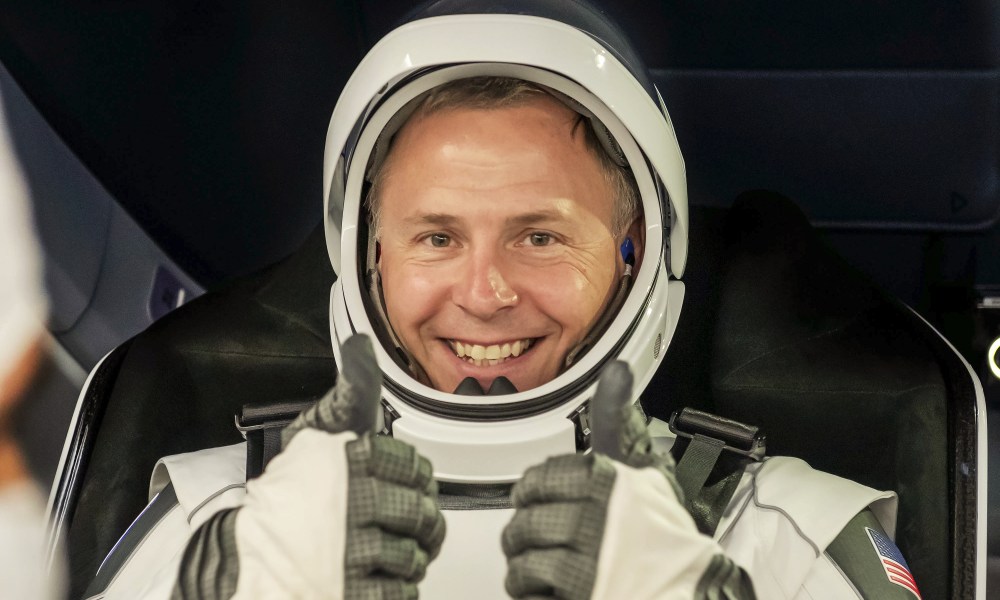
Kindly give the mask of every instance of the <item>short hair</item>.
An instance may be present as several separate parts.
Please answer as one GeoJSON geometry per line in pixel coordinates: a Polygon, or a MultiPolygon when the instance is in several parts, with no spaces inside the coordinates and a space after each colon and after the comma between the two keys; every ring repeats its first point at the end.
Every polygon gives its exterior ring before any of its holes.
{"type": "MultiPolygon", "coordinates": [[[[556,98],[541,86],[521,79],[496,76],[479,76],[448,82],[431,90],[419,103],[406,122],[446,110],[459,108],[488,110],[518,107],[540,97],[556,98]]],[[[601,143],[589,119],[580,114],[576,126],[584,126],[586,147],[597,160],[615,200],[612,219],[613,235],[621,235],[641,213],[641,208],[637,183],[630,169],[616,163],[601,143]]],[[[387,169],[392,152],[392,140],[388,152],[371,176],[372,182],[365,201],[374,235],[379,235],[381,217],[380,193],[385,181],[387,169]]]]}

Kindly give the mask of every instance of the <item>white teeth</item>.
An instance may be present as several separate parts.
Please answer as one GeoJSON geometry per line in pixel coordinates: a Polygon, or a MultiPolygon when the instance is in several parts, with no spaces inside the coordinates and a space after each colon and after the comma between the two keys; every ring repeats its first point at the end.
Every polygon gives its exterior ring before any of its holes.
{"type": "Polygon", "coordinates": [[[464,358],[471,364],[478,366],[499,364],[510,357],[516,357],[528,350],[532,342],[531,338],[501,345],[497,344],[486,346],[474,344],[466,344],[455,340],[449,341],[453,351],[460,358],[464,358]]]}

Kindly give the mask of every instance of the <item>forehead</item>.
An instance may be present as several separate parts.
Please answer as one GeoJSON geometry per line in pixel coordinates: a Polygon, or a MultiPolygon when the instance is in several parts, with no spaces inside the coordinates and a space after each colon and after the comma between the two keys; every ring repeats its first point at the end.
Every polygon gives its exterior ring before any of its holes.
{"type": "Polygon", "coordinates": [[[460,139],[471,141],[475,136],[487,133],[498,134],[487,140],[490,146],[499,149],[514,145],[526,149],[548,143],[559,148],[564,152],[585,148],[584,126],[580,115],[544,92],[520,97],[511,103],[490,107],[453,105],[440,106],[427,111],[417,110],[397,133],[391,153],[397,155],[414,145],[433,145],[448,139],[452,144],[460,139]]]}
{"type": "Polygon", "coordinates": [[[399,131],[384,168],[379,194],[384,209],[398,210],[418,202],[425,194],[442,203],[458,195],[502,196],[513,200],[524,194],[541,198],[569,200],[584,204],[590,212],[611,213],[611,199],[600,162],[587,145],[585,125],[579,115],[554,98],[540,94],[514,106],[499,108],[445,108],[426,114],[417,114],[399,131]]]}

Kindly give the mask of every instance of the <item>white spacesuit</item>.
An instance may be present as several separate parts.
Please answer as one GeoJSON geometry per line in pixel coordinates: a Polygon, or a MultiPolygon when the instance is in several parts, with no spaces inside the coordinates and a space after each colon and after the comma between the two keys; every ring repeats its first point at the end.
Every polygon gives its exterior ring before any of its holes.
{"type": "MultiPolygon", "coordinates": [[[[597,11],[579,2],[514,2],[510,3],[436,2],[381,40],[365,57],[345,87],[329,124],[324,175],[324,209],[328,250],[338,279],[331,292],[330,314],[334,351],[342,376],[337,390],[303,415],[285,436],[285,447],[260,478],[246,483],[246,449],[241,445],[164,458],[156,467],[150,489],[151,503],[107,559],[86,596],[97,598],[235,597],[361,597],[377,588],[391,597],[458,598],[556,597],[575,598],[759,597],[764,598],[858,598],[862,585],[825,551],[861,513],[872,543],[889,541],[895,526],[895,496],[816,471],[794,458],[769,458],[748,452],[709,535],[701,534],[682,503],[682,490],[698,492],[703,481],[683,467],[675,482],[672,460],[652,464],[648,450],[608,459],[604,450],[590,454],[592,405],[599,379],[614,360],[629,365],[635,385],[618,389],[633,404],[662,362],[680,314],[687,249],[687,200],[683,160],[663,101],[621,33],[597,11]],[[604,309],[563,357],[556,376],[526,388],[501,377],[485,382],[472,376],[447,392],[392,319],[378,229],[365,199],[399,132],[429,92],[455,81],[484,77],[526,82],[585,121],[610,161],[629,171],[638,195],[643,253],[633,257],[625,244],[604,309]],[[372,382],[347,370],[360,357],[358,332],[373,339],[380,404],[373,427],[402,445],[378,449],[367,427],[351,427],[340,403],[372,382]],[[406,477],[385,475],[378,462],[405,447],[420,453],[406,477]],[[416,506],[408,515],[376,515],[357,521],[368,501],[383,508],[398,501],[416,506]],[[378,500],[377,489],[388,480],[397,500],[378,500]],[[375,490],[365,502],[351,495],[363,485],[375,490]],[[373,448],[363,459],[352,458],[365,443],[373,448]],[[421,474],[432,467],[438,490],[421,474]]],[[[496,349],[454,345],[458,358],[480,363],[521,353],[520,341],[513,349],[496,349]]],[[[521,292],[491,266],[484,279],[500,303],[513,303],[521,292]]],[[[662,450],[674,443],[675,432],[654,419],[636,435],[662,450]]],[[[685,437],[689,455],[706,444],[730,453],[733,444],[701,433],[685,437]]],[[[917,590],[886,578],[888,593],[910,598],[917,590]]]]}

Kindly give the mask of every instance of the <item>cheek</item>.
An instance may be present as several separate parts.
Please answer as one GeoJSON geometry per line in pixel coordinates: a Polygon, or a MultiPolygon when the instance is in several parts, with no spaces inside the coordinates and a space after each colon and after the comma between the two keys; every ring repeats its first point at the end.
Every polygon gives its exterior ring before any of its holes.
{"type": "Polygon", "coordinates": [[[611,286],[612,275],[607,267],[602,269],[588,268],[561,264],[558,268],[539,269],[530,277],[531,281],[526,286],[539,309],[554,320],[560,323],[567,332],[574,333],[587,327],[594,320],[604,304],[611,286]]]}
{"type": "Polygon", "coordinates": [[[420,268],[388,260],[383,255],[381,265],[381,278],[386,308],[390,322],[397,333],[409,339],[421,324],[432,318],[440,309],[446,286],[443,279],[435,269],[420,268]]]}

